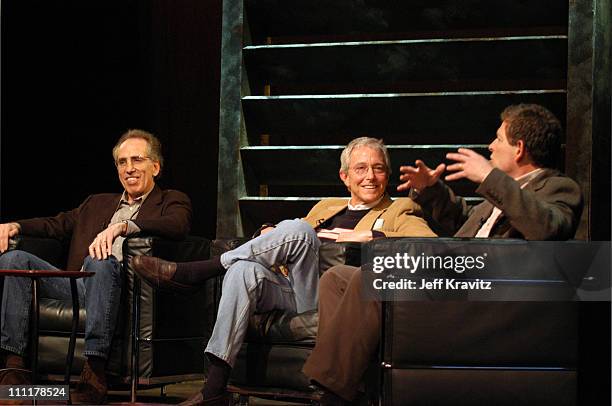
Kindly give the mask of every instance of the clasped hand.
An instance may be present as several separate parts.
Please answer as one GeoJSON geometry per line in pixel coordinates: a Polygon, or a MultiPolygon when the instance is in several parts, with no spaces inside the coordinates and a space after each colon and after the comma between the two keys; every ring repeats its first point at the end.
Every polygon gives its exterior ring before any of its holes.
{"type": "Polygon", "coordinates": [[[19,226],[15,223],[5,223],[0,225],[0,253],[4,253],[8,248],[9,243],[9,239],[15,236],[19,233],[19,226]]]}
{"type": "Polygon", "coordinates": [[[112,252],[112,245],[115,238],[125,233],[126,226],[125,223],[116,223],[110,225],[104,230],[98,234],[89,247],[89,253],[91,257],[99,260],[103,259],[107,259],[112,252]]]}
{"type": "Polygon", "coordinates": [[[362,231],[355,231],[340,233],[337,238],[335,242],[364,242],[371,241],[373,238],[372,232],[368,230],[362,231]]]}

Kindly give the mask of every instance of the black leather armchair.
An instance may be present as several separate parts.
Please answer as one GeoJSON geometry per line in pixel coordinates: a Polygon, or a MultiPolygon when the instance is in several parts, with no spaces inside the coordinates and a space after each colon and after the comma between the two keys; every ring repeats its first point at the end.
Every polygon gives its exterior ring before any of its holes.
{"type": "Polygon", "coordinates": [[[576,405],[578,342],[578,305],[571,302],[426,302],[388,302],[384,308],[385,323],[382,347],[383,384],[381,393],[383,405],[572,405],[576,405]]]}
{"type": "MultiPolygon", "coordinates": [[[[527,301],[498,301],[481,297],[479,301],[459,301],[467,296],[451,293],[451,299],[443,294],[427,295],[420,293],[417,299],[384,303],[380,356],[366,376],[366,403],[393,405],[525,405],[542,404],[575,405],[577,397],[580,348],[585,349],[585,343],[580,342],[580,305],[572,300],[576,286],[552,286],[528,268],[522,270],[534,283],[525,280],[527,301]],[[547,298],[536,302],[534,297],[547,298]]],[[[247,404],[250,395],[289,399],[302,398],[317,402],[301,369],[314,346],[318,321],[317,311],[296,314],[280,311],[258,314],[251,319],[249,333],[232,372],[230,390],[240,395],[240,404],[247,404]]],[[[579,284],[582,276],[578,270],[572,277],[572,284],[579,284]]],[[[352,254],[348,263],[354,266],[361,256],[352,254]]],[[[510,286],[505,293],[512,295],[515,289],[510,286]]],[[[488,244],[503,244],[504,240],[488,242],[488,244]]],[[[427,244],[436,244],[436,240],[426,239],[427,244]]],[[[336,263],[344,261],[340,255],[336,263]]],[[[451,270],[450,277],[457,275],[451,270]]]]}
{"type": "MultiPolygon", "coordinates": [[[[160,385],[203,377],[203,362],[202,349],[210,335],[215,315],[215,282],[211,281],[194,294],[189,295],[161,292],[135,278],[128,259],[135,255],[154,255],[168,260],[183,261],[206,259],[210,254],[210,240],[191,236],[182,241],[169,241],[154,237],[137,237],[124,240],[123,275],[125,279],[122,294],[119,317],[107,368],[110,386],[141,385],[160,385]],[[137,366],[137,379],[132,382],[137,366]]],[[[72,308],[70,303],[44,298],[40,299],[39,370],[42,379],[63,380],[65,360],[72,317],[72,308]]],[[[56,240],[25,237],[20,237],[12,243],[12,248],[22,249],[35,254],[61,268],[62,264],[61,245],[56,240]]],[[[73,378],[77,378],[84,361],[82,354],[84,343],[83,339],[85,310],[81,309],[75,357],[72,370],[73,378]]]]}
{"type": "Polygon", "coordinates": [[[609,261],[591,261],[599,249],[597,245],[577,241],[567,242],[529,242],[514,240],[443,240],[406,239],[387,242],[395,252],[422,253],[440,255],[486,252],[489,257],[483,272],[459,274],[452,269],[444,271],[421,271],[418,277],[464,280],[485,279],[492,282],[493,290],[402,290],[400,300],[383,302],[383,324],[381,340],[381,405],[509,405],[580,405],[579,375],[581,367],[580,358],[588,350],[589,344],[585,339],[583,319],[586,314],[577,300],[580,289],[606,289],[605,282],[597,284],[604,275],[609,275],[609,261]]]}

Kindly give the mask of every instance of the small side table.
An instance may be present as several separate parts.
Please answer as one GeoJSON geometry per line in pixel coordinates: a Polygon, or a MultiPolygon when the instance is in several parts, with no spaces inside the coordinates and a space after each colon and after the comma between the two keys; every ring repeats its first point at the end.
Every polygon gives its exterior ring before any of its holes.
{"type": "Polygon", "coordinates": [[[65,384],[69,385],[78,328],[79,310],[78,292],[76,283],[76,279],[94,276],[95,272],[75,271],[47,270],[0,270],[0,276],[6,276],[27,277],[32,279],[32,301],[31,330],[30,334],[31,344],[31,355],[32,383],[35,384],[37,380],[38,365],[39,317],[38,283],[40,278],[69,278],[71,291],[73,315],[72,324],[72,328],[69,343],[69,347],[66,359],[65,384]]]}

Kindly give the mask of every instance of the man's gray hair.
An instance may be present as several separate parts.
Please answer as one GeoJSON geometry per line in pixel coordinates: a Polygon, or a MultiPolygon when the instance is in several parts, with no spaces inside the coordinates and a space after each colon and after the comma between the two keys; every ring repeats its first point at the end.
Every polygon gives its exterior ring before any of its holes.
{"type": "Polygon", "coordinates": [[[348,173],[351,154],[355,148],[363,147],[367,147],[378,150],[382,153],[384,159],[387,172],[387,176],[391,174],[391,165],[389,155],[386,147],[382,139],[378,139],[370,137],[360,137],[351,141],[344,149],[341,154],[341,166],[340,170],[345,173],[348,173]]]}
{"type": "Polygon", "coordinates": [[[157,178],[160,176],[163,168],[163,160],[161,143],[158,138],[151,133],[140,129],[130,129],[121,136],[115,145],[112,151],[113,157],[115,161],[117,160],[118,150],[122,143],[128,139],[137,138],[145,140],[148,144],[148,157],[159,163],[160,169],[157,178]]]}

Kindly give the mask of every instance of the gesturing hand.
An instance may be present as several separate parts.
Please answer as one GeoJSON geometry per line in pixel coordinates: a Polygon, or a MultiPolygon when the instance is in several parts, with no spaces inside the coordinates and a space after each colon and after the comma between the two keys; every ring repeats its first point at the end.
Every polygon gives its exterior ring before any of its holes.
{"type": "Polygon", "coordinates": [[[111,225],[110,225],[104,230],[98,234],[89,247],[89,253],[92,258],[97,258],[98,260],[107,259],[112,252],[112,245],[115,238],[126,233],[127,229],[127,225],[124,223],[116,223],[111,225]]]}
{"type": "Polygon", "coordinates": [[[399,179],[403,182],[397,188],[398,191],[405,191],[412,187],[416,189],[421,190],[433,185],[439,178],[446,168],[445,164],[440,164],[434,169],[429,168],[422,160],[415,160],[416,167],[410,166],[401,166],[400,169],[401,174],[399,179]]]}
{"type": "Polygon", "coordinates": [[[444,180],[451,181],[466,178],[477,183],[482,183],[492,170],[493,168],[492,164],[485,157],[470,149],[464,148],[459,148],[457,153],[447,153],[446,158],[457,162],[446,167],[450,171],[454,171],[455,173],[446,176],[444,180]]]}

